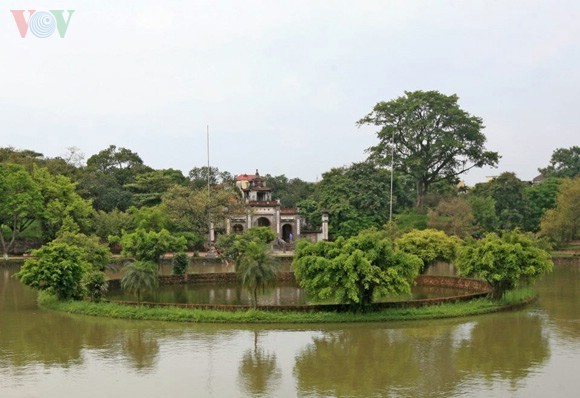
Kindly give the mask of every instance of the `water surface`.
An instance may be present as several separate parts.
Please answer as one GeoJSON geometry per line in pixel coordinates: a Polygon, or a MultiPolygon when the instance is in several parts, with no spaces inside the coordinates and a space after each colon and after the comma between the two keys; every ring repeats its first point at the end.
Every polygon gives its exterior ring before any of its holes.
{"type": "Polygon", "coordinates": [[[577,374],[580,367],[580,266],[558,266],[539,284],[540,300],[533,306],[521,311],[457,319],[420,322],[394,322],[346,325],[202,325],[102,319],[49,312],[38,309],[35,303],[36,294],[9,276],[15,271],[14,267],[0,267],[0,396],[9,398],[32,397],[54,398],[71,397],[228,397],[247,396],[306,397],[329,396],[356,397],[575,397],[580,389],[580,379],[577,374]]]}

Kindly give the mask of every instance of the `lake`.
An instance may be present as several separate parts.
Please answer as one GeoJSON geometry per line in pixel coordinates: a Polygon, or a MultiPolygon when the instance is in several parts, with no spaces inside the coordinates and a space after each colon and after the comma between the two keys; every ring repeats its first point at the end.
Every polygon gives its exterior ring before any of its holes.
{"type": "Polygon", "coordinates": [[[190,324],[102,319],[43,311],[36,306],[36,293],[9,276],[18,269],[13,266],[0,266],[0,394],[1,398],[126,397],[237,397],[242,396],[275,397],[461,397],[577,397],[580,386],[580,265],[557,265],[554,271],[538,283],[539,301],[525,310],[448,320],[324,325],[252,325],[190,324]]]}

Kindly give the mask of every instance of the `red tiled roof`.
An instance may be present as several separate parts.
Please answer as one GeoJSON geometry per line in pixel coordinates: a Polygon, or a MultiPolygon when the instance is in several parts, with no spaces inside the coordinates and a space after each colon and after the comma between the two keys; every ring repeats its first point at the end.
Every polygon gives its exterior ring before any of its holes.
{"type": "Polygon", "coordinates": [[[254,180],[255,176],[255,175],[254,175],[243,174],[236,176],[235,180],[238,181],[250,181],[254,180]]]}

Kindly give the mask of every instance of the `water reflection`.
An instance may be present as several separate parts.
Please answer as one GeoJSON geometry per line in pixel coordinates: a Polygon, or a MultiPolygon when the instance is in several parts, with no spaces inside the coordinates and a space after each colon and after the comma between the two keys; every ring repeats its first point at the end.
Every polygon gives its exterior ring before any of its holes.
{"type": "Polygon", "coordinates": [[[569,340],[570,343],[577,344],[580,337],[580,317],[579,313],[580,303],[580,266],[568,265],[555,266],[557,270],[545,276],[543,280],[537,285],[541,307],[546,310],[551,322],[556,326],[554,328],[560,337],[569,340]]]}
{"type": "Polygon", "coordinates": [[[260,332],[254,329],[254,341],[253,348],[245,351],[240,362],[238,374],[238,383],[244,391],[255,396],[271,396],[281,376],[281,372],[277,364],[276,354],[267,350],[259,345],[258,341],[260,332]]]}
{"type": "Polygon", "coordinates": [[[537,286],[541,296],[537,306],[520,311],[452,320],[344,325],[202,325],[104,319],[42,311],[35,305],[36,293],[9,277],[16,269],[0,268],[0,397],[54,397],[73,396],[94,397],[119,395],[149,397],[169,395],[173,397],[208,396],[341,396],[364,397],[383,396],[430,397],[471,396],[546,396],[555,391],[561,396],[573,396],[580,386],[574,373],[580,363],[579,339],[580,335],[580,267],[558,268],[537,286]]]}
{"type": "Polygon", "coordinates": [[[390,327],[385,329],[360,327],[334,331],[313,338],[311,343],[297,355],[294,372],[300,393],[307,395],[340,396],[448,396],[465,389],[464,382],[476,379],[507,381],[513,386],[548,359],[550,352],[547,338],[542,331],[542,319],[524,312],[499,316],[477,318],[472,322],[455,324],[423,324],[400,329],[390,327]]]}
{"type": "Polygon", "coordinates": [[[517,383],[525,378],[535,369],[547,361],[550,355],[550,351],[547,337],[543,331],[541,317],[526,313],[512,313],[483,317],[472,329],[469,338],[462,341],[457,350],[455,357],[458,368],[472,377],[479,377],[489,381],[497,379],[508,381],[512,388],[517,387],[517,383]]]}

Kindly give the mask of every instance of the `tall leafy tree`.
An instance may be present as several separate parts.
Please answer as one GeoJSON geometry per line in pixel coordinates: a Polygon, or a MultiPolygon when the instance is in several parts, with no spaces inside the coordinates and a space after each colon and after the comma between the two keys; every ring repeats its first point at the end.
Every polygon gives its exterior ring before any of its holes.
{"type": "Polygon", "coordinates": [[[113,175],[120,185],[122,186],[133,181],[136,174],[148,171],[152,169],[144,165],[143,161],[138,154],[126,148],[122,147],[118,148],[114,145],[110,145],[109,147],[90,157],[87,161],[87,169],[94,170],[103,173],[113,175]]]}
{"type": "Polygon", "coordinates": [[[296,207],[299,202],[306,199],[314,193],[315,184],[301,180],[300,178],[288,178],[284,175],[274,176],[267,174],[265,177],[265,182],[268,187],[272,189],[273,198],[274,197],[280,200],[281,207],[290,208],[296,207]]]}
{"type": "Polygon", "coordinates": [[[403,173],[413,177],[416,185],[416,206],[422,209],[425,195],[432,184],[440,180],[451,180],[475,167],[496,166],[499,156],[497,152],[487,151],[485,147],[486,138],[482,131],[484,127],[481,118],[471,115],[459,107],[457,95],[448,96],[436,91],[413,91],[393,100],[376,104],[372,112],[357,122],[359,126],[370,124],[377,126],[381,129],[376,133],[380,143],[368,149],[371,159],[379,162],[383,165],[390,165],[392,155],[394,159],[394,167],[403,173]]]}
{"type": "Polygon", "coordinates": [[[224,171],[220,172],[219,168],[211,166],[209,169],[206,165],[201,167],[194,167],[189,173],[189,177],[191,186],[194,190],[207,189],[208,181],[208,170],[209,170],[209,182],[210,186],[222,185],[233,186],[234,184],[234,179],[230,172],[224,171]]]}
{"type": "Polygon", "coordinates": [[[529,212],[524,224],[526,230],[537,232],[540,227],[540,222],[542,217],[548,209],[553,209],[556,205],[556,201],[562,179],[558,178],[550,177],[540,183],[531,185],[525,188],[524,193],[529,206],[529,212]]]}
{"type": "Polygon", "coordinates": [[[153,171],[150,167],[146,166],[138,154],[126,148],[118,148],[114,145],[110,145],[109,147],[90,157],[87,161],[87,166],[79,185],[80,190],[84,198],[92,199],[96,210],[101,210],[110,211],[114,209],[125,210],[131,205],[132,191],[125,185],[134,183],[137,176],[141,174],[153,171]]]}
{"type": "Polygon", "coordinates": [[[223,227],[226,215],[230,213],[237,214],[244,213],[245,210],[241,201],[240,197],[236,191],[227,187],[213,187],[209,196],[207,189],[193,190],[188,187],[175,185],[163,196],[162,205],[167,211],[170,221],[176,226],[177,230],[194,232],[203,236],[207,236],[209,229],[209,221],[213,222],[216,228],[223,227]]]}
{"type": "Polygon", "coordinates": [[[94,211],[90,201],[82,198],[76,191],[76,185],[69,178],[62,175],[52,175],[47,168],[42,168],[34,167],[32,176],[39,189],[43,199],[43,211],[40,217],[40,223],[44,241],[49,241],[55,238],[59,230],[63,227],[64,223],[67,219],[75,224],[83,231],[87,231],[90,223],[90,218],[94,211]]]}
{"type": "Polygon", "coordinates": [[[132,204],[137,207],[160,205],[162,196],[174,185],[187,185],[187,179],[179,170],[169,169],[163,170],[155,170],[136,175],[133,182],[124,185],[132,194],[132,204]]]}
{"type": "Polygon", "coordinates": [[[438,229],[444,231],[448,234],[464,237],[472,234],[475,230],[475,220],[471,206],[466,197],[463,196],[459,197],[453,197],[444,199],[439,202],[435,209],[428,211],[428,227],[438,229]]]}
{"type": "Polygon", "coordinates": [[[580,176],[580,146],[573,146],[569,148],[559,148],[553,151],[549,165],[545,168],[540,168],[539,170],[541,174],[547,177],[565,177],[572,178],[580,176]]]}
{"type": "Polygon", "coordinates": [[[557,198],[557,203],[555,208],[547,210],[541,221],[541,234],[548,237],[552,240],[559,243],[580,239],[580,177],[564,180],[560,188],[560,192],[557,198]]]}
{"type": "Polygon", "coordinates": [[[524,229],[530,212],[529,202],[525,192],[529,184],[521,180],[512,172],[505,172],[500,175],[489,182],[476,185],[472,192],[475,196],[491,197],[495,204],[495,212],[497,216],[498,223],[497,227],[506,230],[518,228],[524,229]]]}
{"type": "MultiPolygon", "coordinates": [[[[323,174],[323,179],[317,185],[315,195],[318,199],[319,209],[325,208],[329,213],[330,223],[330,233],[334,236],[340,236],[349,237],[355,235],[362,230],[374,226],[380,227],[388,220],[389,212],[389,198],[390,194],[389,173],[385,170],[370,162],[354,163],[349,167],[334,168],[323,174]]],[[[395,193],[399,199],[404,196],[399,194],[400,190],[398,183],[395,187],[395,193]]],[[[400,208],[399,201],[395,201],[395,209],[400,208]]]]}
{"type": "Polygon", "coordinates": [[[23,166],[14,164],[0,163],[0,240],[3,250],[4,258],[7,258],[9,251],[13,246],[17,237],[37,219],[41,214],[43,210],[43,199],[40,190],[30,175],[23,166]]]}

